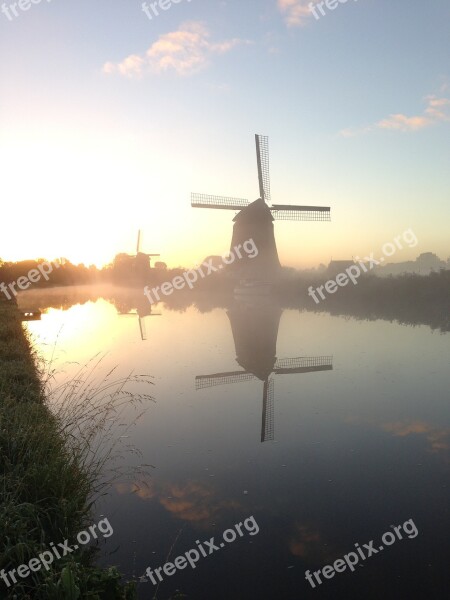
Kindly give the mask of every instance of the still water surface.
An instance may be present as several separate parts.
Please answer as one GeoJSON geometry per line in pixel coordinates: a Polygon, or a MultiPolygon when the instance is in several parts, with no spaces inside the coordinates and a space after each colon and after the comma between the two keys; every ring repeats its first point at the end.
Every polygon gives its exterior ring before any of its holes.
{"type": "MultiPolygon", "coordinates": [[[[142,452],[142,463],[154,465],[145,481],[132,475],[137,456],[125,453],[130,475],[117,481],[96,510],[108,518],[115,532],[103,546],[103,562],[116,565],[129,577],[141,578],[147,569],[160,567],[196,546],[196,540],[222,540],[222,532],[253,516],[260,530],[255,536],[243,528],[244,535],[197,562],[196,569],[186,568],[164,578],[156,593],[159,600],[166,600],[178,589],[194,599],[411,598],[449,598],[449,487],[450,443],[449,376],[450,337],[423,326],[412,327],[381,321],[368,322],[295,310],[283,310],[272,303],[231,302],[227,308],[213,308],[203,313],[192,306],[179,312],[157,305],[153,315],[141,318],[142,332],[137,315],[118,315],[117,303],[96,297],[83,304],[67,302],[64,310],[49,308],[40,321],[27,323],[39,351],[48,361],[53,353],[58,382],[75,373],[75,362],[84,363],[98,353],[106,354],[98,376],[116,366],[117,377],[132,373],[153,375],[155,384],[142,391],[152,394],[155,400],[131,429],[129,441],[142,452]],[[406,536],[364,561],[352,572],[337,573],[313,589],[305,578],[305,570],[319,570],[373,539],[378,549],[382,534],[412,518],[419,534],[411,540],[406,536]]],[[[139,584],[140,598],[152,598],[157,587],[147,580],[139,584]]],[[[137,414],[131,410],[123,416],[131,422],[137,414]]]]}

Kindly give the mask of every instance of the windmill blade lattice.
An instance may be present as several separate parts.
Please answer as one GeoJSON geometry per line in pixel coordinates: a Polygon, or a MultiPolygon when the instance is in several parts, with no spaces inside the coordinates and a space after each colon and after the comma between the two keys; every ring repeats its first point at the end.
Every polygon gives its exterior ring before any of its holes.
{"type": "Polygon", "coordinates": [[[333,356],[309,356],[307,357],[301,357],[278,359],[274,367],[274,373],[279,374],[298,373],[315,372],[317,371],[332,370],[332,364],[333,356]]]}
{"type": "Polygon", "coordinates": [[[270,441],[274,441],[274,380],[272,377],[264,382],[263,403],[261,434],[261,442],[270,441]]]}
{"type": "Polygon", "coordinates": [[[240,211],[251,203],[246,199],[227,197],[210,195],[195,193],[191,193],[191,206],[197,208],[203,208],[236,210],[240,211]]]}
{"type": "Polygon", "coordinates": [[[246,372],[238,371],[237,372],[221,373],[209,375],[196,376],[195,381],[195,389],[197,390],[215,386],[237,383],[244,381],[248,381],[257,379],[255,375],[246,372]]]}
{"type": "Polygon", "coordinates": [[[142,341],[146,341],[147,339],[147,334],[146,329],[145,322],[144,318],[139,317],[139,326],[141,335],[141,339],[142,341]]]}
{"type": "Polygon", "coordinates": [[[139,254],[140,250],[140,244],[141,232],[139,229],[138,232],[137,243],[136,254],[139,254]]]}
{"type": "Polygon", "coordinates": [[[304,206],[276,205],[270,207],[274,220],[308,221],[330,221],[331,219],[330,207],[304,206]]]}
{"type": "Polygon", "coordinates": [[[271,202],[270,182],[269,161],[269,149],[268,136],[256,134],[255,137],[257,157],[258,173],[260,193],[260,197],[267,203],[271,202]]]}

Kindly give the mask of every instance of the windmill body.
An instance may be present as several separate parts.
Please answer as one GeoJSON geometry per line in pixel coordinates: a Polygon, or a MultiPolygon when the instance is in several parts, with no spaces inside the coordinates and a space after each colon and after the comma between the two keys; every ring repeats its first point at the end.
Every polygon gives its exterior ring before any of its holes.
{"type": "Polygon", "coordinates": [[[258,306],[246,305],[237,301],[227,312],[234,341],[237,363],[247,372],[251,373],[260,380],[264,381],[272,374],[277,359],[276,352],[277,338],[282,311],[280,307],[273,304],[258,306]]]}
{"type": "Polygon", "coordinates": [[[230,269],[236,271],[240,278],[261,280],[268,279],[274,280],[278,275],[281,269],[274,233],[273,216],[268,206],[262,199],[258,199],[240,211],[233,219],[234,225],[230,251],[249,240],[253,240],[258,251],[258,255],[253,258],[243,255],[243,258],[231,265],[230,269]]]}

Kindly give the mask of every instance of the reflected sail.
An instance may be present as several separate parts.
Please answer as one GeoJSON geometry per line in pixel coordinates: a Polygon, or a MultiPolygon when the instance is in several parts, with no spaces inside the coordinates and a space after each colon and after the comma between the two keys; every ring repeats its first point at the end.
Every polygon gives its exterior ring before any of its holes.
{"type": "Polygon", "coordinates": [[[264,382],[263,397],[262,421],[261,436],[261,442],[270,441],[274,441],[274,379],[272,377],[264,382]]]}

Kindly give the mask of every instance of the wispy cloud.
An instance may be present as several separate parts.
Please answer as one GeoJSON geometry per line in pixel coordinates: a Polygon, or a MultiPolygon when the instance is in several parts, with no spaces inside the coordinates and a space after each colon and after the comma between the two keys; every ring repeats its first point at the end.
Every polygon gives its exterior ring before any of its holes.
{"type": "Polygon", "coordinates": [[[438,98],[435,96],[428,96],[428,106],[425,112],[429,117],[431,119],[445,121],[450,121],[450,98],[438,98]]]}
{"type": "Polygon", "coordinates": [[[400,437],[405,437],[411,435],[423,435],[429,444],[431,452],[436,453],[442,453],[447,452],[450,448],[450,428],[435,426],[425,422],[419,421],[409,422],[398,422],[386,423],[381,426],[386,431],[400,437]]]}
{"type": "Polygon", "coordinates": [[[437,124],[441,122],[450,122],[450,99],[445,97],[438,97],[434,95],[430,95],[425,98],[426,102],[426,107],[422,115],[408,116],[401,113],[396,114],[392,114],[374,124],[361,128],[352,129],[352,128],[341,130],[340,135],[347,137],[351,137],[371,132],[377,130],[387,130],[405,132],[411,132],[420,130],[437,124]]]}
{"type": "Polygon", "coordinates": [[[157,481],[153,479],[144,479],[138,482],[126,482],[113,484],[117,494],[134,494],[142,500],[159,502],[175,518],[200,525],[209,526],[211,522],[222,513],[231,510],[242,510],[239,502],[231,498],[218,499],[216,491],[212,487],[200,482],[191,480],[186,482],[157,481]]]}
{"type": "Polygon", "coordinates": [[[284,14],[287,25],[291,27],[300,26],[304,25],[307,20],[313,15],[310,9],[310,5],[317,5],[321,0],[278,0],[278,9],[284,14]]]}
{"type": "Polygon", "coordinates": [[[316,529],[307,524],[296,523],[295,525],[293,534],[289,542],[289,550],[294,556],[298,556],[304,559],[313,559],[318,561],[319,559],[326,560],[328,555],[328,549],[322,536],[316,529]]]}
{"type": "Polygon", "coordinates": [[[153,43],[143,55],[132,54],[118,63],[108,62],[103,65],[103,72],[108,75],[115,73],[131,78],[143,76],[147,74],[158,74],[168,71],[172,71],[181,76],[191,75],[205,68],[210,64],[212,56],[227,53],[237,46],[243,44],[249,44],[249,41],[235,38],[219,42],[211,42],[211,34],[205,25],[200,22],[186,22],[178,30],[161,35],[157,41],[153,43]]]}

